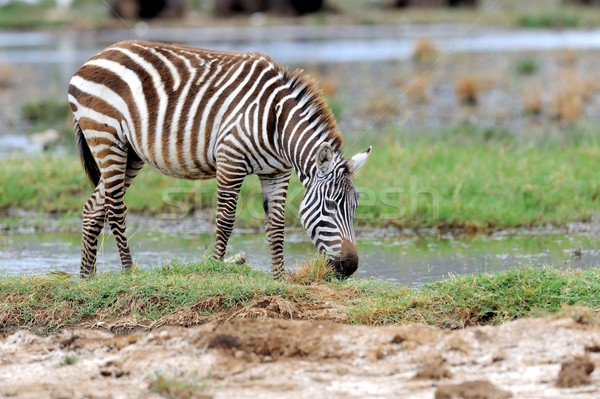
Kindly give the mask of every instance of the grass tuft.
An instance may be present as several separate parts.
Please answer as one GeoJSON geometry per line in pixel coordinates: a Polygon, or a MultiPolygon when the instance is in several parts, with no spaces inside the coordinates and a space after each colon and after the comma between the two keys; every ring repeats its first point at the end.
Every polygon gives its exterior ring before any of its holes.
{"type": "Polygon", "coordinates": [[[429,77],[422,75],[416,75],[404,86],[403,90],[409,98],[418,103],[425,103],[429,102],[429,93],[431,82],[429,77]]]}
{"type": "Polygon", "coordinates": [[[534,58],[527,57],[517,61],[515,65],[515,69],[518,74],[523,76],[528,75],[532,75],[538,72],[539,68],[538,61],[534,58]]]}
{"type": "Polygon", "coordinates": [[[433,63],[436,59],[438,55],[438,49],[433,40],[429,38],[423,37],[416,40],[415,44],[412,58],[415,62],[427,64],[433,63]]]}
{"type": "Polygon", "coordinates": [[[335,277],[335,272],[329,263],[327,256],[318,256],[307,261],[300,265],[296,265],[295,269],[287,271],[284,277],[288,283],[305,285],[317,282],[332,281],[335,277]]]}
{"type": "Polygon", "coordinates": [[[543,111],[542,85],[540,81],[536,81],[536,82],[524,84],[523,88],[522,95],[523,110],[526,115],[540,115],[543,111]]]}
{"type": "Polygon", "coordinates": [[[69,353],[63,358],[59,364],[59,367],[76,364],[75,363],[78,361],[78,356],[74,353],[69,353]]]}
{"type": "Polygon", "coordinates": [[[473,106],[477,105],[479,93],[481,89],[478,83],[475,78],[469,76],[463,78],[457,83],[456,88],[456,94],[460,102],[467,105],[473,106]]]}
{"type": "Polygon", "coordinates": [[[583,110],[583,103],[589,100],[596,89],[594,82],[591,78],[583,77],[576,71],[572,69],[568,69],[561,72],[559,82],[554,93],[554,114],[557,119],[574,125],[579,119],[583,110]]]}
{"type": "Polygon", "coordinates": [[[174,399],[209,399],[213,396],[201,392],[202,388],[194,381],[188,382],[166,377],[162,375],[158,374],[149,380],[149,388],[151,392],[159,394],[165,398],[174,399]]]}

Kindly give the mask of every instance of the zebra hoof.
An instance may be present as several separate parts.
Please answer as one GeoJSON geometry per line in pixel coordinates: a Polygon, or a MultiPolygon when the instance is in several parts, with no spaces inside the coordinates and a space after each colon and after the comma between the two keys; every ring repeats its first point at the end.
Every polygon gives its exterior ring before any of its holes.
{"type": "Polygon", "coordinates": [[[242,265],[246,263],[245,254],[246,253],[239,253],[235,255],[226,259],[225,258],[225,263],[237,265],[242,265]]]}

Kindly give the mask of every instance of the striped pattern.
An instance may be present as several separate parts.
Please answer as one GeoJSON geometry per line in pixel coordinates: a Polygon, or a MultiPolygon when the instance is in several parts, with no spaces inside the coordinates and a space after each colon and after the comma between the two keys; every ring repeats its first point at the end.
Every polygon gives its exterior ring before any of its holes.
{"type": "Polygon", "coordinates": [[[332,115],[312,82],[298,72],[290,72],[274,63],[268,56],[257,53],[239,53],[200,49],[184,46],[126,40],[107,48],[91,58],[76,72],[69,85],[68,98],[74,114],[79,147],[84,167],[95,190],[84,207],[81,275],[94,274],[98,236],[107,220],[117,241],[123,267],[130,268],[132,261],[126,238],[126,208],[122,197],[143,165],[147,164],[167,175],[184,179],[217,179],[217,223],[214,257],[222,260],[232,230],[239,191],[245,176],[256,173],[261,181],[265,214],[265,231],[271,254],[271,270],[274,277],[279,277],[283,269],[284,207],[288,184],[293,169],[307,190],[301,209],[302,222],[320,252],[330,254],[340,273],[347,274],[342,263],[351,258],[357,260],[357,255],[344,255],[350,250],[357,252],[352,224],[358,198],[350,176],[360,168],[368,151],[345,161],[340,151],[342,139],[332,115]]]}

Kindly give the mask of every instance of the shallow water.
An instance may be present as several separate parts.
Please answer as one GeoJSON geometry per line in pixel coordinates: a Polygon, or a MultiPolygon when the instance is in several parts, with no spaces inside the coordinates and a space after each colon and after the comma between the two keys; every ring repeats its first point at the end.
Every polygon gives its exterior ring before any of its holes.
{"type": "Polygon", "coordinates": [[[149,29],[143,23],[140,28],[94,32],[45,32],[0,32],[0,64],[63,64],[75,68],[99,50],[117,41],[130,39],[181,43],[201,47],[238,51],[260,51],[269,54],[276,60],[283,63],[308,62],[326,63],[395,60],[407,60],[414,53],[415,39],[424,36],[433,39],[442,52],[483,52],[542,51],[568,49],[575,50],[600,50],[600,30],[545,30],[473,29],[467,26],[441,24],[433,25],[383,26],[340,26],[306,27],[300,26],[170,29],[149,29]]]}
{"type": "MultiPolygon", "coordinates": [[[[562,268],[583,268],[599,264],[600,235],[590,232],[570,234],[555,232],[531,232],[527,231],[476,236],[423,234],[392,234],[381,231],[374,233],[360,233],[358,242],[360,265],[356,276],[361,278],[373,276],[408,285],[418,285],[447,277],[453,274],[467,274],[481,272],[494,272],[525,265],[546,265],[562,268]]],[[[76,275],[79,269],[80,234],[76,232],[59,233],[55,232],[41,233],[26,232],[0,235],[0,270],[8,274],[27,273],[46,273],[55,269],[76,275]]],[[[144,229],[130,234],[130,244],[134,258],[142,268],[155,267],[170,259],[187,260],[198,260],[213,247],[214,234],[209,232],[177,231],[144,229]]],[[[249,263],[262,270],[268,270],[268,250],[263,233],[238,232],[233,234],[228,249],[228,256],[243,251],[249,263]]],[[[315,248],[302,230],[287,233],[285,246],[287,267],[291,267],[315,254],[315,248]]],[[[101,238],[101,246],[97,268],[99,272],[120,269],[120,263],[114,239],[110,234],[104,234],[101,238]]]]}
{"type": "MultiPolygon", "coordinates": [[[[310,27],[237,28],[233,29],[121,31],[80,33],[0,32],[0,65],[16,65],[15,71],[26,69],[32,82],[42,93],[53,85],[64,87],[77,68],[85,59],[112,42],[140,36],[148,40],[162,40],[235,50],[256,50],[268,53],[282,63],[321,63],[402,60],[412,56],[416,37],[426,36],[434,39],[443,52],[494,52],[569,49],[600,49],[600,31],[471,31],[463,37],[466,27],[440,25],[423,27],[326,27],[318,29],[310,27]]],[[[357,277],[375,276],[407,284],[420,284],[446,277],[452,273],[462,274],[486,271],[492,272],[527,264],[578,267],[598,265],[599,233],[528,232],[473,236],[397,234],[380,232],[359,235],[358,247],[361,260],[357,277]]],[[[0,269],[10,274],[23,273],[44,273],[54,269],[76,274],[79,267],[80,233],[45,233],[23,232],[0,236],[0,269]]],[[[153,267],[171,258],[197,260],[214,245],[214,234],[206,228],[184,230],[139,229],[130,239],[133,256],[143,268],[153,267]]],[[[245,252],[249,263],[263,270],[268,268],[268,252],[263,233],[233,233],[228,253],[245,252]]],[[[288,267],[306,259],[316,252],[303,231],[286,235],[286,259],[288,267]]],[[[120,267],[114,239],[106,234],[97,267],[100,272],[120,267]]],[[[0,144],[0,151],[11,146],[22,149],[28,146],[21,137],[5,137],[0,144]]],[[[20,90],[25,97],[29,96],[26,90],[20,90]]]]}
{"type": "Polygon", "coordinates": [[[20,32],[0,31],[0,65],[13,65],[15,70],[15,79],[28,81],[32,94],[34,86],[44,93],[51,89],[61,88],[60,93],[64,93],[68,82],[79,66],[100,50],[118,41],[131,39],[180,43],[199,47],[238,51],[255,51],[264,52],[280,63],[301,65],[391,61],[409,60],[414,52],[417,37],[428,37],[434,41],[441,54],[454,53],[487,53],[562,50],[600,50],[600,30],[544,30],[474,29],[470,26],[449,24],[393,26],[336,26],[310,27],[294,26],[176,29],[150,29],[142,23],[140,28],[86,32],[20,32]],[[27,72],[24,78],[18,74],[27,72]]]}

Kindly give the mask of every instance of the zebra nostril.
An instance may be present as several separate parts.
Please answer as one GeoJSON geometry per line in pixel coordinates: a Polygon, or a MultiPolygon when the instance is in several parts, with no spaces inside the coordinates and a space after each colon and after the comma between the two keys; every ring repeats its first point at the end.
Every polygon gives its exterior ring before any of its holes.
{"type": "Polygon", "coordinates": [[[340,260],[342,267],[343,272],[345,276],[349,276],[353,274],[357,270],[359,261],[358,256],[356,245],[352,242],[347,240],[343,240],[342,248],[340,260]]]}
{"type": "Polygon", "coordinates": [[[337,278],[342,279],[346,278],[350,276],[357,270],[358,266],[358,257],[350,257],[346,257],[332,258],[331,257],[329,261],[335,272],[337,278]]]}
{"type": "Polygon", "coordinates": [[[342,250],[340,256],[334,256],[330,258],[330,263],[334,269],[338,278],[345,278],[350,276],[357,270],[359,261],[357,252],[356,245],[349,241],[344,241],[342,246],[342,250]]]}
{"type": "Polygon", "coordinates": [[[338,278],[342,276],[343,274],[343,267],[340,258],[336,257],[332,257],[330,258],[329,259],[329,265],[334,269],[335,273],[338,278]]]}

